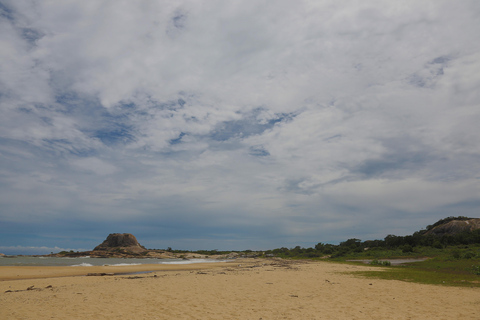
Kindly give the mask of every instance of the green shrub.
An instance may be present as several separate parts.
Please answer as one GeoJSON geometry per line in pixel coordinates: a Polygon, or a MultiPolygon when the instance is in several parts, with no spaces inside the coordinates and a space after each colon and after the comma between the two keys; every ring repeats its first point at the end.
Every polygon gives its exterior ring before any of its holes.
{"type": "Polygon", "coordinates": [[[480,276],[480,265],[474,265],[473,267],[472,265],[473,273],[480,276]]]}
{"type": "Polygon", "coordinates": [[[455,259],[459,259],[461,258],[461,254],[459,250],[453,250],[452,253],[452,257],[455,259]]]}
{"type": "Polygon", "coordinates": [[[380,261],[375,259],[370,262],[371,265],[378,265],[387,266],[391,266],[391,262],[389,261],[380,261]]]}
{"type": "Polygon", "coordinates": [[[475,253],[470,251],[471,252],[467,252],[463,255],[463,259],[471,259],[476,257],[476,254],[475,253]]]}
{"type": "Polygon", "coordinates": [[[439,240],[435,240],[433,244],[432,243],[432,247],[439,249],[442,249],[443,247],[443,246],[439,240]]]}

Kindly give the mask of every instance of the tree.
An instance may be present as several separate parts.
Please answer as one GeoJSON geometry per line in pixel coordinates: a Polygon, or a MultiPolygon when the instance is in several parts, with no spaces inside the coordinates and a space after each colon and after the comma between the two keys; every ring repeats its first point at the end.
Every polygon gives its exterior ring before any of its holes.
{"type": "Polygon", "coordinates": [[[361,243],[361,241],[360,239],[352,238],[340,243],[340,247],[344,247],[348,248],[353,249],[360,247],[361,243]]]}
{"type": "Polygon", "coordinates": [[[319,243],[315,245],[315,250],[322,252],[323,252],[323,251],[325,248],[325,244],[321,243],[319,243]]]}

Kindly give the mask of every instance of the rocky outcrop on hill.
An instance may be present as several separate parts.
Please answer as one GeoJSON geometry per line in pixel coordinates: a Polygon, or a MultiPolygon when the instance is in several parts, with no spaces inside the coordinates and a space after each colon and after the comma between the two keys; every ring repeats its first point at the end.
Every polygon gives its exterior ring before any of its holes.
{"type": "Polygon", "coordinates": [[[114,233],[109,235],[101,244],[97,246],[91,251],[76,252],[72,251],[62,251],[58,253],[54,253],[43,256],[54,257],[85,257],[87,256],[93,258],[145,258],[168,259],[230,259],[238,257],[239,253],[234,253],[219,255],[209,255],[192,252],[173,252],[170,248],[169,250],[153,249],[147,249],[139,243],[134,235],[127,233],[114,233]]]}
{"type": "Polygon", "coordinates": [[[426,232],[425,235],[436,235],[441,236],[447,234],[452,235],[457,234],[463,232],[470,232],[475,230],[480,229],[480,218],[475,218],[467,220],[453,220],[443,224],[434,227],[426,232]]]}
{"type": "Polygon", "coordinates": [[[112,252],[112,251],[121,253],[121,252],[137,254],[140,254],[147,251],[146,248],[139,244],[135,236],[131,234],[127,233],[113,233],[108,236],[105,241],[104,241],[99,245],[94,248],[94,251],[105,251],[112,252]]]}

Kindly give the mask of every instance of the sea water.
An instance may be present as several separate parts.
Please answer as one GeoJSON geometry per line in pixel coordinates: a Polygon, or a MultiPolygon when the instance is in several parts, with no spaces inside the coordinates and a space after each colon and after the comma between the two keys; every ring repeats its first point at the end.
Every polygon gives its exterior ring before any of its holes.
{"type": "Polygon", "coordinates": [[[71,267],[80,266],[126,266],[146,264],[181,264],[204,263],[209,263],[222,262],[226,260],[206,259],[192,259],[188,260],[180,259],[167,259],[145,258],[100,258],[80,257],[43,257],[21,256],[8,256],[6,257],[0,257],[0,266],[73,266],[71,267]]]}

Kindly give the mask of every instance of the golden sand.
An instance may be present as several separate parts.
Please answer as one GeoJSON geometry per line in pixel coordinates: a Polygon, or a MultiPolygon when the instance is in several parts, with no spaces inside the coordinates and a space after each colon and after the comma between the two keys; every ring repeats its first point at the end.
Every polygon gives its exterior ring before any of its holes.
{"type": "Polygon", "coordinates": [[[459,288],[417,284],[405,282],[359,278],[347,272],[373,269],[371,267],[321,262],[303,262],[275,260],[236,260],[227,263],[180,265],[148,265],[113,267],[0,267],[0,319],[255,319],[422,319],[476,319],[480,319],[480,290],[473,288],[459,288]],[[112,273],[141,271],[156,270],[151,273],[128,275],[80,276],[89,273],[112,273]]]}

